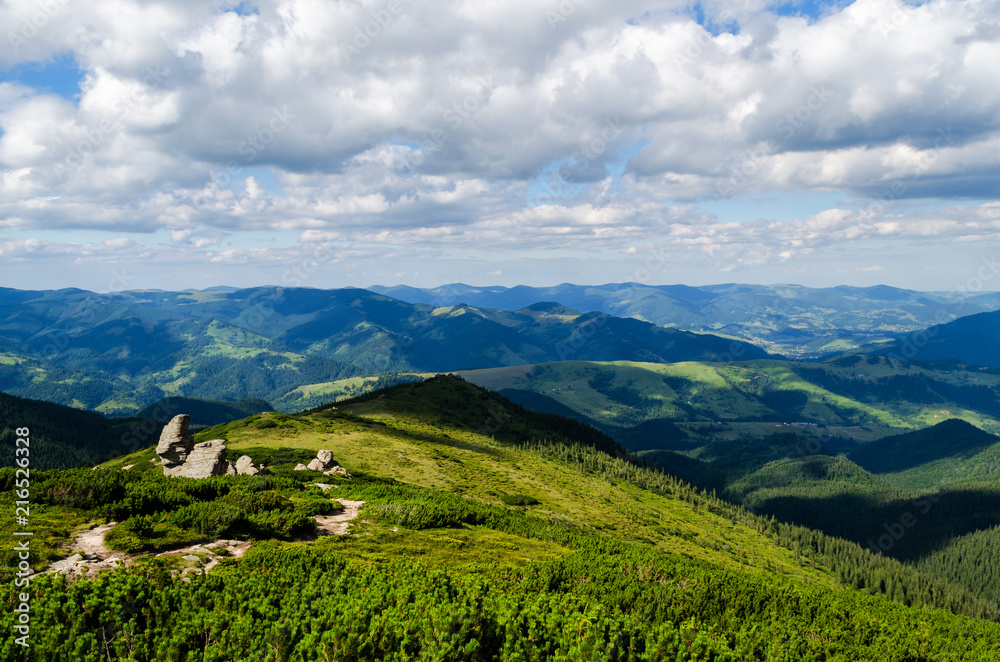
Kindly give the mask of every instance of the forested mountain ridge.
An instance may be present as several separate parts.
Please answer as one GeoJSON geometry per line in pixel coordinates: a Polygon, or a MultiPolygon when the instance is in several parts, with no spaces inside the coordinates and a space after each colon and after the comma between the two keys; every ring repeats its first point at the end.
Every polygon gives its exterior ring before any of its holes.
{"type": "Polygon", "coordinates": [[[982,313],[960,318],[946,324],[935,325],[919,332],[906,335],[885,348],[879,348],[879,353],[891,356],[902,357],[908,360],[929,362],[934,361],[956,361],[975,365],[991,367],[1000,367],[1000,311],[982,313]]]}
{"type": "Polygon", "coordinates": [[[0,467],[15,467],[16,428],[29,428],[33,433],[32,468],[39,470],[87,466],[123,453],[130,453],[154,441],[160,426],[153,418],[137,417],[109,419],[99,414],[38,400],[23,399],[0,392],[0,467]]]}
{"type": "Polygon", "coordinates": [[[130,291],[104,295],[74,289],[45,292],[0,291],[0,391],[111,413],[132,413],[164,397],[178,396],[232,401],[260,397],[292,411],[299,404],[293,391],[304,385],[391,371],[442,371],[576,358],[601,360],[615,358],[655,361],[748,359],[768,356],[763,350],[743,342],[658,327],[648,323],[539,303],[518,311],[499,311],[466,306],[438,307],[410,304],[361,289],[320,290],[314,289],[254,288],[245,290],[196,292],[130,291]]]}
{"type": "MultiPolygon", "coordinates": [[[[624,456],[610,439],[573,421],[537,415],[454,377],[442,376],[297,415],[261,414],[206,430],[196,438],[224,437],[233,456],[247,453],[274,468],[273,476],[232,476],[199,481],[166,478],[148,461],[152,448],[107,464],[102,469],[40,474],[33,483],[39,518],[36,553],[97,515],[120,522],[108,543],[143,554],[226,535],[255,540],[244,558],[227,560],[206,574],[171,575],[194,560],[151,556],[96,580],[65,581],[54,575],[34,579],[33,647],[25,651],[5,638],[0,653],[6,659],[250,659],[260,653],[290,660],[431,658],[453,660],[540,659],[884,659],[997,660],[1000,636],[996,607],[960,589],[843,541],[752,515],[624,456]],[[331,510],[330,497],[365,501],[348,535],[308,540],[310,520],[331,510]],[[327,447],[352,475],[327,492],[310,484],[330,480],[317,472],[292,470],[295,462],[327,447]]],[[[12,473],[2,470],[0,488],[9,489],[12,473]]],[[[3,612],[0,627],[10,628],[10,611],[3,612]]]]}
{"type": "Polygon", "coordinates": [[[478,287],[457,283],[425,289],[404,286],[368,288],[408,302],[447,306],[462,304],[512,310],[540,301],[553,301],[581,311],[599,311],[618,316],[645,320],[655,324],[737,337],[758,344],[771,352],[793,357],[812,358],[843,352],[973,314],[1000,309],[1000,294],[993,292],[970,294],[913,291],[886,286],[811,288],[798,285],[768,285],[724,284],[703,286],[657,285],[628,282],[597,285],[562,284],[550,287],[478,287]]]}
{"type": "Polygon", "coordinates": [[[961,418],[985,430],[1000,433],[1000,370],[953,364],[934,368],[888,357],[854,355],[813,363],[796,361],[758,360],[726,363],[682,362],[667,364],[620,361],[571,361],[459,372],[470,381],[494,390],[511,389],[529,391],[542,395],[600,425],[619,439],[630,428],[652,421],[664,420],[694,428],[723,424],[731,429],[773,429],[773,423],[809,423],[811,427],[874,426],[874,432],[888,428],[910,430],[932,425],[948,418],[961,418]]]}

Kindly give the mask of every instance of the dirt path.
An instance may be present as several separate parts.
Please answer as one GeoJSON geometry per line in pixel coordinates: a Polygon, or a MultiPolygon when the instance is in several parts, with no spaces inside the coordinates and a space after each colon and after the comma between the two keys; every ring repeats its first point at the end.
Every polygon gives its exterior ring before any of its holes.
{"type": "Polygon", "coordinates": [[[122,553],[115,552],[106,547],[104,543],[104,535],[115,527],[117,523],[113,523],[93,528],[78,535],[72,546],[71,551],[75,553],[78,552],[85,555],[92,555],[97,557],[102,560],[110,558],[114,556],[122,556],[122,553]]]}
{"type": "Polygon", "coordinates": [[[250,547],[252,543],[248,541],[228,540],[217,540],[211,543],[199,544],[159,553],[156,557],[173,556],[180,557],[188,562],[189,568],[183,572],[203,570],[207,572],[213,568],[222,560],[228,558],[241,558],[250,547]]]}
{"type": "MultiPolygon", "coordinates": [[[[129,564],[142,555],[129,555],[111,550],[104,545],[104,535],[117,525],[113,523],[96,527],[77,534],[70,546],[70,557],[54,563],[44,572],[64,572],[70,574],[81,573],[86,576],[95,576],[101,569],[122,567],[129,564]]],[[[187,561],[189,566],[183,573],[202,570],[209,571],[225,558],[240,558],[250,546],[250,541],[218,540],[213,542],[162,552],[156,556],[177,556],[187,561]]],[[[335,515],[316,517],[316,536],[347,535],[352,520],[356,519],[364,502],[344,499],[334,499],[344,506],[342,511],[335,515]]]]}
{"type": "Polygon", "coordinates": [[[86,576],[96,575],[102,569],[120,567],[137,557],[114,551],[106,547],[104,543],[104,535],[115,527],[115,523],[95,527],[77,534],[70,545],[70,554],[68,558],[52,563],[45,572],[64,572],[70,574],[81,573],[86,576]]]}
{"type": "Polygon", "coordinates": [[[322,516],[317,516],[316,519],[317,536],[336,535],[345,535],[348,531],[350,525],[350,521],[356,518],[364,501],[353,501],[345,499],[334,499],[345,507],[338,515],[322,516]]]}
{"type": "MultiPolygon", "coordinates": [[[[140,554],[129,555],[109,549],[104,543],[104,535],[117,525],[114,523],[93,528],[77,534],[70,546],[70,557],[53,563],[45,572],[61,572],[92,577],[103,569],[124,567],[144,555],[140,554]]],[[[248,541],[226,540],[217,540],[213,542],[160,553],[155,556],[177,556],[185,559],[188,566],[183,573],[212,570],[223,558],[240,558],[252,544],[248,541]]]]}

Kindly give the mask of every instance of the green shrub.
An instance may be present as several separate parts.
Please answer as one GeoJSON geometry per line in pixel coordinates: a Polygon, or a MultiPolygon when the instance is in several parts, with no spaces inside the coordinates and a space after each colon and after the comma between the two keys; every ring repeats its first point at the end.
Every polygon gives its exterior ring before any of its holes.
{"type": "Polygon", "coordinates": [[[517,494],[505,495],[500,496],[500,501],[509,506],[527,506],[538,505],[540,502],[536,499],[527,495],[517,494]]]}

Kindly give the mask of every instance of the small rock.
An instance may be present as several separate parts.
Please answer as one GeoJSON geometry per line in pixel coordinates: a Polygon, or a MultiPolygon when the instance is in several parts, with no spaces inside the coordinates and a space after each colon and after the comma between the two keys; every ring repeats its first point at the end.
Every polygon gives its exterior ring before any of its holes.
{"type": "Polygon", "coordinates": [[[131,464],[123,466],[121,470],[124,471],[129,470],[135,466],[134,464],[131,464]]]}
{"type": "Polygon", "coordinates": [[[307,466],[300,463],[293,469],[296,471],[308,470],[307,466]]]}
{"type": "Polygon", "coordinates": [[[54,563],[50,566],[49,570],[53,572],[64,572],[69,570],[73,566],[83,561],[83,557],[81,554],[77,553],[63,560],[54,563]]]}
{"type": "Polygon", "coordinates": [[[254,466],[252,459],[246,455],[242,455],[237,461],[235,465],[235,473],[241,475],[256,475],[261,472],[254,466]]]}
{"type": "Polygon", "coordinates": [[[307,469],[315,471],[320,471],[324,469],[322,462],[318,458],[314,458],[307,466],[307,469]]]}
{"type": "Polygon", "coordinates": [[[201,563],[201,558],[195,555],[191,554],[182,557],[183,560],[191,562],[196,562],[201,563]]]}
{"type": "Polygon", "coordinates": [[[346,478],[352,478],[352,476],[343,466],[338,466],[324,472],[324,475],[332,476],[333,475],[338,475],[342,476],[346,478]]]}
{"type": "Polygon", "coordinates": [[[317,454],[317,458],[322,465],[324,469],[330,468],[338,464],[333,458],[332,451],[328,450],[319,450],[317,454]]]}

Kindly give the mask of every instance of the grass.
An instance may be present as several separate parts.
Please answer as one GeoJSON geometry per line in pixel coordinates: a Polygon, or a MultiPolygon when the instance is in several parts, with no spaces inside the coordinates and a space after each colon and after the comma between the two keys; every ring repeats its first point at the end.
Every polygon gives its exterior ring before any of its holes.
{"type": "MultiPolygon", "coordinates": [[[[226,438],[231,460],[246,452],[255,460],[281,470],[266,453],[284,454],[285,469],[307,457],[322,449],[332,450],[334,458],[352,474],[381,476],[411,485],[442,490],[499,505],[513,494],[539,502],[527,508],[533,516],[577,525],[670,552],[733,568],[774,569],[783,574],[807,577],[811,583],[838,584],[825,570],[800,567],[791,551],[777,546],[765,535],[733,523],[728,518],[670,496],[661,496],[626,483],[617,484],[593,472],[588,472],[494,440],[485,435],[436,423],[414,413],[396,411],[383,400],[376,399],[307,415],[288,416],[272,412],[208,429],[196,435],[197,442],[219,437],[226,438]]],[[[148,471],[151,449],[105,464],[112,469],[131,463],[148,471]]],[[[416,533],[395,553],[404,554],[408,544],[433,548],[437,543],[416,533]]],[[[466,532],[465,545],[475,548],[485,539],[466,532]]],[[[434,535],[455,536],[457,532],[449,530],[434,535]]],[[[481,551],[488,558],[492,554],[488,546],[481,551]]],[[[389,534],[372,530],[373,537],[389,534]]],[[[509,541],[516,547],[528,543],[509,541]]]]}
{"type": "Polygon", "coordinates": [[[546,561],[570,554],[571,550],[549,542],[525,538],[482,527],[464,525],[460,528],[416,530],[399,527],[388,527],[373,523],[354,525],[351,536],[333,536],[321,538],[315,545],[335,550],[351,560],[364,565],[387,564],[400,560],[424,562],[431,566],[457,566],[497,564],[503,566],[522,566],[532,562],[546,561]]]}

